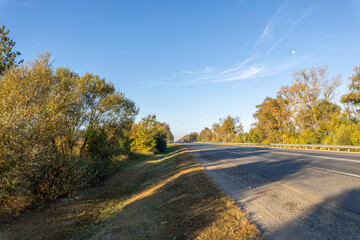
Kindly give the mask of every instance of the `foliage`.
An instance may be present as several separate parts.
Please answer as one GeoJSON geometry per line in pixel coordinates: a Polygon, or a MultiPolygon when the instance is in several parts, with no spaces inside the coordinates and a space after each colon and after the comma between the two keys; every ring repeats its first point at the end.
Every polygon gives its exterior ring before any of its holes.
{"type": "Polygon", "coordinates": [[[17,56],[21,55],[22,54],[18,51],[14,51],[12,50],[15,45],[14,41],[8,37],[8,35],[10,31],[9,30],[5,30],[5,26],[3,24],[0,30],[0,76],[3,75],[4,71],[11,67],[15,66],[23,62],[23,59],[18,62],[16,60],[17,56]]]}
{"type": "Polygon", "coordinates": [[[166,151],[166,142],[169,136],[171,139],[172,134],[169,127],[166,123],[161,123],[157,121],[155,115],[149,115],[146,117],[142,118],[140,122],[136,124],[134,124],[132,128],[130,137],[132,141],[131,146],[132,151],[140,153],[152,153],[152,154],[166,151]]]}
{"type": "Polygon", "coordinates": [[[37,57],[33,62],[6,70],[0,81],[0,196],[1,206],[0,213],[19,211],[25,207],[34,203],[56,199],[91,183],[96,182],[108,175],[113,163],[112,159],[116,156],[129,153],[129,135],[132,124],[137,111],[133,102],[125,98],[124,94],[117,92],[112,85],[99,77],[91,74],[86,74],[81,77],[66,68],[58,68],[54,70],[50,64],[50,55],[46,53],[37,57]]]}
{"type": "Polygon", "coordinates": [[[257,123],[258,129],[254,131],[256,131],[260,140],[267,142],[277,142],[282,141],[282,136],[285,132],[289,132],[293,129],[290,120],[290,114],[289,110],[285,108],[286,102],[281,96],[277,96],[275,99],[267,97],[262,104],[256,106],[258,109],[254,115],[254,118],[258,121],[257,123]]]}
{"type": "Polygon", "coordinates": [[[186,135],[180,139],[180,142],[194,142],[198,141],[209,142],[219,142],[217,141],[226,142],[246,142],[247,138],[247,134],[243,132],[243,127],[241,123],[239,123],[239,117],[234,117],[228,116],[223,119],[219,119],[219,123],[215,123],[212,125],[212,129],[205,127],[199,134],[195,132],[190,134],[186,135]]]}
{"type": "Polygon", "coordinates": [[[349,88],[350,92],[349,93],[342,96],[341,101],[342,102],[346,104],[350,114],[352,114],[354,119],[358,121],[360,120],[359,113],[360,115],[360,67],[354,67],[354,69],[355,73],[350,77],[351,83],[349,84],[349,88]]]}
{"type": "Polygon", "coordinates": [[[206,127],[200,132],[200,135],[199,133],[197,141],[209,142],[214,138],[214,134],[213,134],[212,130],[206,127]]]}
{"type": "MultiPolygon", "coordinates": [[[[327,71],[327,67],[320,67],[318,68],[304,69],[294,73],[292,85],[283,86],[274,98],[266,97],[261,104],[256,106],[257,109],[253,116],[257,120],[252,126],[248,133],[244,133],[241,124],[238,119],[229,116],[212,125],[212,129],[206,128],[202,130],[198,136],[197,141],[212,142],[234,142],[271,143],[320,144],[360,145],[360,107],[360,67],[354,67],[355,73],[350,78],[351,82],[349,86],[350,93],[343,95],[340,101],[345,104],[344,110],[337,104],[332,102],[337,88],[341,82],[341,75],[329,77],[327,71]]],[[[190,136],[195,136],[196,132],[183,137],[181,140],[191,142],[190,136]]]]}
{"type": "Polygon", "coordinates": [[[194,132],[192,133],[191,133],[187,135],[186,135],[179,140],[181,142],[197,142],[198,140],[198,133],[194,132]]]}
{"type": "Polygon", "coordinates": [[[159,127],[162,129],[166,136],[165,135],[166,143],[170,143],[174,141],[174,137],[170,129],[170,128],[169,124],[168,124],[164,122],[165,123],[159,123],[159,127]]]}
{"type": "Polygon", "coordinates": [[[339,145],[350,145],[352,144],[351,137],[351,129],[348,129],[350,128],[344,125],[341,125],[341,126],[336,133],[334,137],[334,144],[339,145]]]}
{"type": "Polygon", "coordinates": [[[332,135],[336,130],[334,123],[338,122],[341,110],[341,107],[331,102],[334,96],[334,92],[341,82],[341,75],[330,78],[328,76],[326,67],[320,67],[318,68],[312,68],[308,70],[301,70],[294,73],[293,78],[293,83],[288,86],[283,86],[278,93],[277,98],[266,98],[263,103],[257,106],[258,109],[254,116],[257,122],[251,132],[250,137],[252,142],[271,142],[275,143],[284,142],[288,143],[319,144],[333,141],[332,135]]]}

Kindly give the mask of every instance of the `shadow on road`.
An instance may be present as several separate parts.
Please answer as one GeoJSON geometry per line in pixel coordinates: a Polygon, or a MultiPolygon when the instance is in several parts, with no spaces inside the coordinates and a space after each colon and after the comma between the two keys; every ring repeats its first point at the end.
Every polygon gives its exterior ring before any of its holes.
{"type": "MultiPolygon", "coordinates": [[[[280,155],[273,159],[269,158],[270,155],[263,157],[264,154],[267,154],[272,151],[268,149],[262,149],[255,151],[222,146],[222,149],[204,149],[203,151],[193,148],[192,152],[199,157],[202,164],[207,170],[208,174],[212,176],[225,192],[236,199],[238,197],[246,197],[246,202],[255,202],[260,198],[262,194],[272,194],[268,191],[260,192],[267,187],[276,182],[291,181],[294,179],[302,179],[305,183],[308,179],[303,170],[308,169],[309,160],[304,159],[301,155],[280,155]],[[260,189],[256,195],[243,194],[246,192],[254,193],[250,191],[255,188],[260,189]],[[256,160],[248,158],[254,157],[256,160]]],[[[270,239],[360,239],[360,214],[358,210],[360,207],[360,187],[350,187],[350,189],[337,193],[332,196],[321,200],[317,198],[316,204],[309,204],[301,210],[297,209],[296,218],[288,221],[291,217],[281,222],[276,229],[267,230],[265,236],[270,239]]],[[[324,172],[318,173],[320,181],[327,179],[321,177],[324,172]]],[[[355,178],[351,180],[356,183],[359,179],[355,178]]],[[[281,196],[272,196],[275,200],[281,196]]],[[[291,216],[291,210],[287,210],[291,216]]],[[[307,183],[311,186],[311,181],[307,183]]]]}
{"type": "MultiPolygon", "coordinates": [[[[344,211],[341,207],[335,206],[330,206],[324,202],[325,203],[318,204],[304,211],[303,215],[293,221],[284,223],[281,227],[272,231],[267,234],[267,238],[272,239],[289,239],[289,233],[293,234],[292,239],[334,239],[349,240],[360,239],[360,215],[356,213],[344,211]]],[[[355,196],[359,201],[360,192],[360,188],[345,192],[335,197],[343,199],[343,201],[353,201],[355,196]]],[[[333,199],[326,199],[327,202],[333,199]]]]}

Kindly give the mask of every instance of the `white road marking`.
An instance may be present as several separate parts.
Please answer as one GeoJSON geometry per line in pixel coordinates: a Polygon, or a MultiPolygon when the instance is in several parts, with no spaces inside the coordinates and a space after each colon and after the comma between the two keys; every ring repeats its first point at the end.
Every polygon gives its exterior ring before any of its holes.
{"type": "MultiPolygon", "coordinates": [[[[360,161],[347,159],[330,157],[320,156],[316,156],[304,154],[295,153],[283,152],[277,151],[271,150],[273,151],[265,150],[259,150],[256,152],[271,152],[288,155],[304,156],[309,157],[313,157],[318,158],[335,160],[340,161],[344,161],[351,162],[360,163],[360,161]]],[[[334,173],[345,175],[353,177],[360,178],[360,175],[353,174],[339,171],[323,168],[311,166],[304,166],[304,167],[316,169],[334,173]]],[[[250,157],[252,157],[251,153],[247,151],[240,152],[231,150],[228,150],[224,149],[225,152],[235,153],[237,154],[246,155],[250,157]]],[[[206,150],[210,150],[208,149],[203,149],[206,150]]],[[[221,149],[217,149],[215,150],[219,150],[221,149]]],[[[211,149],[214,150],[216,149],[211,149]]]]}
{"type": "Polygon", "coordinates": [[[360,178],[360,175],[352,174],[339,171],[327,169],[326,168],[322,168],[310,166],[305,166],[305,167],[317,169],[329,172],[331,172],[335,173],[349,176],[354,177],[360,178]]]}
{"type": "Polygon", "coordinates": [[[303,154],[291,153],[285,152],[273,151],[273,152],[281,154],[289,155],[293,155],[302,156],[318,158],[327,159],[335,160],[340,161],[344,161],[351,162],[360,163],[360,161],[359,160],[355,160],[340,158],[329,157],[312,155],[303,154]]]}
{"type": "MultiPolygon", "coordinates": [[[[296,153],[284,152],[278,151],[271,149],[267,150],[263,150],[245,149],[247,150],[241,153],[246,154],[246,152],[250,150],[251,151],[262,152],[267,151],[281,154],[290,155],[303,156],[317,158],[328,159],[332,160],[341,161],[351,162],[360,163],[360,160],[355,160],[340,158],[331,157],[321,156],[312,155],[296,153]]],[[[209,148],[205,150],[220,150],[222,149],[216,148],[209,148]]]]}
{"type": "MultiPolygon", "coordinates": [[[[339,171],[323,168],[311,166],[308,166],[304,165],[304,167],[316,169],[329,172],[335,173],[339,174],[353,177],[360,178],[360,175],[353,174],[339,171]]],[[[298,155],[303,156],[303,155],[307,156],[311,156],[312,155],[298,154],[293,153],[295,154],[289,154],[292,155],[298,155]]],[[[251,157],[252,155],[247,154],[246,152],[239,153],[242,154],[244,154],[251,157]]],[[[240,152],[229,151],[227,152],[234,153],[240,154],[238,153],[240,152]]],[[[319,156],[322,158],[327,158],[325,157],[319,156]]],[[[280,153],[285,154],[287,153],[282,153],[282,152],[280,153]]],[[[268,150],[264,150],[262,151],[266,151],[268,150]]],[[[266,159],[268,159],[269,158],[264,158],[266,159]]],[[[279,153],[278,151],[277,153],[279,153]]],[[[265,157],[261,157],[263,158],[265,157]]],[[[347,160],[346,158],[345,160],[347,160]]]]}

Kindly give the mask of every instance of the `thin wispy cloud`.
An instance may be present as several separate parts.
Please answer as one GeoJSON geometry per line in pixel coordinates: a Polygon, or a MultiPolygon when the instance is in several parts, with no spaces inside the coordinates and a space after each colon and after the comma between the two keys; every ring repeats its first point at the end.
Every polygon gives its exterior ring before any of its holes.
{"type": "Polygon", "coordinates": [[[264,71],[267,68],[262,67],[250,66],[250,67],[232,77],[226,78],[222,78],[214,80],[213,82],[226,82],[242,80],[251,78],[255,76],[260,72],[264,71]]]}
{"type": "Polygon", "coordinates": [[[255,44],[255,48],[256,48],[262,44],[262,43],[272,37],[272,33],[274,29],[278,23],[278,20],[281,14],[289,3],[289,0],[286,1],[283,2],[283,3],[278,9],[267,24],[263,31],[261,35],[258,39],[255,44]]]}
{"type": "Polygon", "coordinates": [[[288,38],[299,24],[314,11],[316,7],[320,4],[319,2],[315,3],[306,11],[299,17],[292,21],[287,18],[292,18],[293,14],[289,13],[291,12],[293,7],[290,7],[290,0],[285,0],[282,4],[277,10],[268,22],[265,27],[262,33],[255,43],[255,49],[259,48],[262,45],[266,44],[269,47],[266,51],[267,55],[271,55],[271,54],[284,40],[288,38]]]}
{"type": "Polygon", "coordinates": [[[313,12],[318,4],[315,4],[307,10],[294,19],[291,12],[293,4],[291,0],[285,0],[276,11],[264,28],[262,33],[255,43],[255,50],[253,54],[236,64],[224,68],[206,67],[200,70],[192,71],[190,70],[178,72],[175,77],[173,77],[171,81],[164,81],[158,84],[153,84],[153,86],[168,84],[181,86],[182,85],[218,84],[233,83],[235,87],[240,85],[244,82],[251,80],[256,81],[263,78],[271,77],[286,71],[294,67],[302,61],[307,56],[298,56],[294,50],[290,51],[288,57],[277,59],[269,56],[287,38],[294,32],[297,26],[313,12]],[[261,44],[266,48],[259,49],[261,44]],[[289,17],[293,19],[293,21],[288,21],[289,17]],[[263,49],[264,52],[259,51],[263,49]]]}
{"type": "Polygon", "coordinates": [[[232,72],[237,71],[241,69],[245,66],[246,66],[246,64],[255,60],[259,58],[257,56],[253,56],[251,57],[250,57],[243,61],[233,67],[227,69],[219,73],[220,74],[227,74],[232,72]]]}
{"type": "Polygon", "coordinates": [[[206,66],[208,67],[205,67],[204,69],[197,71],[182,71],[179,73],[184,74],[193,74],[206,73],[210,73],[215,71],[217,69],[210,67],[206,66]]]}
{"type": "Polygon", "coordinates": [[[272,51],[282,43],[295,29],[301,22],[313,12],[316,7],[317,6],[313,6],[313,7],[309,9],[294,22],[292,24],[286,33],[278,40],[268,49],[267,54],[270,55],[272,51]]]}
{"type": "Polygon", "coordinates": [[[196,76],[196,78],[186,79],[182,80],[179,84],[184,85],[200,84],[213,83],[221,83],[238,81],[247,79],[251,79],[261,72],[265,70],[266,68],[262,66],[257,66],[257,64],[253,63],[259,57],[255,56],[251,56],[242,61],[234,66],[223,69],[217,70],[219,71],[205,72],[203,70],[203,73],[196,76]]]}
{"type": "Polygon", "coordinates": [[[256,56],[252,56],[235,65],[235,66],[217,70],[215,68],[205,71],[206,69],[194,72],[195,74],[179,74],[169,77],[173,80],[161,81],[147,84],[146,87],[156,87],[164,85],[171,85],[176,86],[208,84],[235,83],[235,87],[239,86],[240,82],[255,79],[259,79],[273,76],[290,69],[301,62],[309,56],[304,56],[292,57],[291,59],[285,58],[275,61],[263,60],[256,56]]]}

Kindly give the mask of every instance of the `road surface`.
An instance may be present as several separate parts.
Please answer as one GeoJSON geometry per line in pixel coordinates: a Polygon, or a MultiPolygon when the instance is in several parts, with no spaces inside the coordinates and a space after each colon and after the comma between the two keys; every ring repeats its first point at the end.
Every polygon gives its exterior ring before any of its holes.
{"type": "Polygon", "coordinates": [[[233,198],[245,209],[264,232],[265,237],[271,239],[360,239],[360,153],[344,153],[320,151],[253,147],[192,143],[194,144],[184,144],[200,161],[207,171],[224,191],[233,198]]]}

